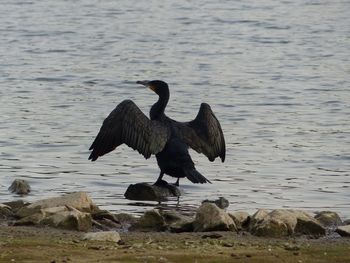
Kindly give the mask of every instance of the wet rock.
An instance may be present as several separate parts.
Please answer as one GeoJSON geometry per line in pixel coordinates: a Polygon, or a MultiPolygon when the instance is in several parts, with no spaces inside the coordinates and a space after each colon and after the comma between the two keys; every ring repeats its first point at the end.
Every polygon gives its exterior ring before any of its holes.
{"type": "Polygon", "coordinates": [[[5,219],[12,218],[14,216],[14,212],[13,212],[11,207],[7,205],[3,204],[0,204],[0,219],[5,219]]]}
{"type": "Polygon", "coordinates": [[[249,223],[250,217],[248,213],[243,211],[236,211],[238,212],[228,213],[231,218],[232,218],[235,223],[236,226],[238,230],[241,230],[247,227],[249,223]]]}
{"type": "Polygon", "coordinates": [[[15,214],[20,208],[21,208],[27,205],[29,205],[29,203],[27,203],[22,200],[15,200],[17,201],[6,202],[2,204],[9,206],[15,214]]]}
{"type": "Polygon", "coordinates": [[[289,235],[300,234],[312,235],[316,236],[325,235],[325,229],[312,216],[307,213],[303,211],[297,210],[286,210],[278,209],[266,214],[266,211],[258,211],[251,219],[249,228],[251,233],[258,236],[276,237],[291,236],[289,235]]]}
{"type": "Polygon", "coordinates": [[[226,198],[222,197],[220,197],[216,200],[204,200],[202,203],[202,204],[206,202],[211,203],[212,203],[216,204],[219,208],[224,209],[225,209],[229,206],[229,202],[226,198]]]}
{"type": "Polygon", "coordinates": [[[99,241],[113,242],[116,243],[120,242],[121,240],[119,233],[115,231],[106,231],[102,232],[94,232],[86,233],[83,237],[84,240],[99,241]]]}
{"type": "Polygon", "coordinates": [[[90,213],[94,211],[98,210],[97,206],[93,203],[90,197],[84,192],[78,192],[74,193],[66,194],[60,197],[57,197],[45,199],[35,202],[18,210],[16,214],[18,216],[21,218],[40,212],[41,209],[66,206],[72,207],[80,211],[90,213]]]}
{"type": "Polygon", "coordinates": [[[21,195],[27,195],[31,190],[29,185],[27,181],[20,179],[15,179],[12,183],[10,187],[8,189],[10,192],[15,193],[21,195]]]}
{"type": "Polygon", "coordinates": [[[339,226],[336,231],[337,233],[343,237],[350,237],[350,225],[346,225],[344,226],[339,226]]]}
{"type": "Polygon", "coordinates": [[[194,226],[194,231],[198,232],[213,231],[237,231],[236,225],[231,217],[222,209],[221,209],[214,204],[206,202],[204,202],[197,211],[195,219],[193,224],[194,226]]]}
{"type": "Polygon", "coordinates": [[[128,187],[124,195],[126,199],[132,200],[149,201],[164,201],[168,199],[166,198],[173,197],[177,197],[181,196],[181,193],[179,188],[173,185],[169,184],[167,184],[163,186],[159,186],[153,185],[146,183],[140,183],[136,184],[133,184],[128,187]]]}
{"type": "Polygon", "coordinates": [[[323,226],[327,227],[338,226],[342,225],[342,221],[337,213],[330,211],[322,211],[318,213],[317,213],[315,217],[315,219],[319,221],[323,226]]]}
{"type": "Polygon", "coordinates": [[[131,226],[130,230],[151,231],[164,231],[167,227],[166,223],[163,217],[157,209],[152,209],[154,210],[147,211],[143,214],[137,222],[131,226]]]}

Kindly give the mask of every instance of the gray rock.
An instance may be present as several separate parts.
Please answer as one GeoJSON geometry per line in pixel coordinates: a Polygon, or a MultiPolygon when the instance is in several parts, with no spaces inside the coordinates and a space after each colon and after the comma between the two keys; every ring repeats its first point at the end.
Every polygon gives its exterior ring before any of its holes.
{"type": "Polygon", "coordinates": [[[134,216],[130,214],[124,213],[117,213],[119,214],[114,214],[114,216],[118,222],[119,222],[123,225],[129,225],[133,224],[137,222],[137,218],[134,216]]]}
{"type": "Polygon", "coordinates": [[[83,237],[84,240],[99,241],[112,242],[117,243],[121,241],[121,239],[119,233],[114,231],[106,231],[102,232],[94,232],[86,233],[83,237]]]}
{"type": "Polygon", "coordinates": [[[53,227],[65,229],[70,230],[74,230],[88,232],[92,227],[92,218],[90,213],[82,212],[72,207],[66,206],[64,207],[57,207],[42,209],[42,211],[45,215],[43,219],[38,223],[41,225],[45,225],[53,227]]]}
{"type": "Polygon", "coordinates": [[[237,231],[236,225],[231,217],[222,209],[221,209],[214,204],[206,202],[204,202],[197,211],[195,219],[193,224],[194,226],[194,231],[198,232],[211,231],[237,231]]]}
{"type": "Polygon", "coordinates": [[[29,205],[29,203],[25,202],[22,200],[15,200],[17,201],[13,201],[2,203],[5,205],[9,206],[13,211],[15,213],[21,208],[25,206],[29,205]]]}
{"type": "Polygon", "coordinates": [[[326,227],[339,226],[343,223],[341,219],[337,213],[330,211],[322,211],[318,213],[317,213],[315,217],[315,219],[319,221],[322,225],[326,227]]]}
{"type": "Polygon", "coordinates": [[[337,233],[343,237],[350,237],[350,225],[346,225],[344,226],[339,226],[336,231],[337,233]]]}
{"type": "Polygon", "coordinates": [[[45,213],[41,211],[38,211],[37,213],[30,215],[26,217],[24,217],[20,219],[15,222],[14,223],[15,226],[25,226],[40,225],[40,223],[45,217],[45,213]]]}
{"type": "Polygon", "coordinates": [[[250,215],[246,212],[242,211],[236,211],[238,212],[228,213],[231,218],[232,218],[235,223],[236,226],[238,230],[241,230],[247,227],[250,219],[250,215]]]}
{"type": "Polygon", "coordinates": [[[117,229],[122,228],[122,226],[120,222],[115,215],[106,210],[101,210],[97,211],[94,211],[91,215],[93,219],[93,224],[99,228],[100,229],[105,230],[109,230],[119,228],[117,229]]]}
{"type": "Polygon", "coordinates": [[[296,234],[303,234],[319,236],[321,235],[325,235],[325,229],[312,216],[307,213],[303,211],[297,210],[288,210],[279,209],[269,212],[271,213],[266,213],[266,211],[258,211],[251,219],[249,228],[251,233],[258,236],[279,237],[288,236],[296,234]]]}
{"type": "Polygon", "coordinates": [[[229,202],[226,198],[222,197],[220,197],[216,200],[204,200],[202,203],[202,204],[206,202],[211,203],[212,203],[216,204],[219,208],[224,209],[225,209],[229,206],[229,202]]]}
{"type": "Polygon", "coordinates": [[[27,206],[23,207],[17,211],[16,215],[21,218],[40,212],[41,209],[66,206],[72,207],[80,211],[90,213],[94,211],[98,210],[97,206],[93,203],[90,197],[84,192],[75,192],[77,193],[72,193],[64,195],[60,197],[49,198],[35,202],[27,206]]]}
{"type": "Polygon", "coordinates": [[[139,183],[137,184],[133,184],[128,187],[124,195],[126,199],[132,200],[151,201],[164,201],[168,199],[166,198],[173,197],[177,197],[181,196],[181,192],[179,188],[173,185],[169,184],[168,184],[164,186],[159,186],[153,185],[146,183],[139,183]]]}
{"type": "Polygon", "coordinates": [[[176,211],[172,210],[168,211],[161,211],[161,215],[162,215],[171,232],[177,233],[184,232],[192,232],[193,230],[193,225],[194,219],[191,217],[183,215],[176,211]]]}
{"type": "Polygon", "coordinates": [[[131,226],[130,230],[151,231],[164,231],[167,227],[166,223],[163,217],[159,211],[160,210],[154,209],[153,210],[147,211],[143,214],[137,222],[131,226]]]}
{"type": "Polygon", "coordinates": [[[23,218],[15,222],[14,225],[30,225],[47,226],[64,229],[82,231],[86,232],[90,230],[92,226],[92,219],[90,214],[82,212],[71,207],[55,207],[53,208],[48,208],[40,210],[40,212],[31,215],[23,218]]]}
{"type": "Polygon", "coordinates": [[[255,225],[263,221],[269,213],[270,212],[266,209],[259,209],[258,211],[251,216],[249,220],[250,220],[250,227],[255,225]]]}
{"type": "Polygon", "coordinates": [[[14,214],[11,207],[7,205],[3,204],[0,204],[0,219],[6,219],[10,218],[14,216],[14,214]]]}
{"type": "Polygon", "coordinates": [[[194,230],[194,220],[192,219],[188,219],[190,220],[183,220],[171,223],[169,226],[169,228],[170,232],[175,233],[189,232],[193,232],[194,230]]]}
{"type": "Polygon", "coordinates": [[[31,190],[29,185],[27,181],[20,179],[15,179],[12,183],[10,187],[8,189],[10,192],[15,193],[21,195],[27,195],[31,190]]]}
{"type": "Polygon", "coordinates": [[[343,225],[350,225],[350,219],[347,219],[343,221],[343,225]]]}

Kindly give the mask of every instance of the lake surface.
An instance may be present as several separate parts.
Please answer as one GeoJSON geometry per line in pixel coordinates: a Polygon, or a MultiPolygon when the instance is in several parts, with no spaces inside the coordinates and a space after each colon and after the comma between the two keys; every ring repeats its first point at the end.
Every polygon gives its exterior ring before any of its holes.
{"type": "MultiPolygon", "coordinates": [[[[104,119],[114,107],[124,99],[131,99],[148,115],[150,107],[157,99],[154,93],[134,83],[141,79],[162,79],[169,83],[171,96],[166,112],[168,116],[180,121],[192,120],[196,116],[201,102],[209,103],[222,125],[227,145],[226,162],[209,162],[207,158],[192,151],[192,156],[198,170],[214,184],[196,185],[184,179],[180,182],[185,193],[178,206],[185,209],[198,206],[202,200],[224,196],[231,202],[229,210],[254,211],[258,208],[300,208],[310,211],[335,210],[344,218],[350,218],[350,1],[251,1],[183,1],[62,1],[2,0],[0,10],[0,202],[20,198],[9,193],[7,188],[15,178],[27,179],[32,187],[32,193],[23,199],[30,201],[74,191],[87,191],[97,204],[107,209],[137,213],[156,205],[152,202],[140,204],[124,199],[123,195],[129,184],[140,182],[154,182],[159,173],[155,158],[147,160],[130,148],[123,146],[93,163],[88,161],[89,148],[104,119]]],[[[175,200],[164,205],[176,206],[175,200]]],[[[171,182],[174,178],[164,177],[171,182]]]]}

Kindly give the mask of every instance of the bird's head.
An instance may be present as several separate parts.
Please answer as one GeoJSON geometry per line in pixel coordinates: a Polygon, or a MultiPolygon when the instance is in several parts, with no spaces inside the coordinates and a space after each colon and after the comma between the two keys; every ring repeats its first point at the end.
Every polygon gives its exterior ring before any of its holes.
{"type": "Polygon", "coordinates": [[[164,96],[169,95],[169,89],[167,83],[163,82],[165,81],[158,80],[154,80],[150,81],[144,80],[146,81],[137,81],[137,83],[145,86],[149,88],[153,91],[160,96],[164,96]]]}

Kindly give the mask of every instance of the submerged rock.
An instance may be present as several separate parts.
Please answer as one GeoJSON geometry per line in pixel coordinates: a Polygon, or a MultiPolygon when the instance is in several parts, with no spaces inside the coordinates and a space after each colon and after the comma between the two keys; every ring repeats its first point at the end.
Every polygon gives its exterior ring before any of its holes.
{"type": "Polygon", "coordinates": [[[8,189],[10,192],[15,193],[21,195],[27,195],[31,190],[31,189],[27,181],[20,179],[15,179],[12,183],[10,187],[8,189]]]}
{"type": "Polygon", "coordinates": [[[344,226],[339,226],[336,231],[338,234],[344,237],[350,237],[350,225],[346,225],[344,226]]]}
{"type": "Polygon", "coordinates": [[[23,207],[17,211],[16,215],[21,218],[40,212],[41,209],[66,206],[72,207],[82,212],[86,212],[90,213],[98,209],[96,205],[92,201],[88,194],[84,192],[76,192],[74,193],[66,194],[60,197],[49,198],[38,201],[31,204],[23,207]]]}
{"type": "Polygon", "coordinates": [[[94,232],[86,233],[83,237],[84,240],[99,241],[113,242],[117,243],[121,241],[121,238],[118,232],[114,231],[106,231],[102,232],[94,232]]]}
{"type": "Polygon", "coordinates": [[[266,213],[266,210],[260,210],[252,216],[249,228],[251,233],[258,236],[276,237],[291,236],[289,235],[299,234],[314,235],[316,236],[325,235],[325,229],[312,216],[307,213],[303,211],[297,210],[290,210],[279,209],[269,212],[271,213],[266,213]]]}
{"type": "Polygon", "coordinates": [[[224,209],[225,209],[229,206],[229,202],[226,198],[222,197],[220,197],[216,200],[204,200],[202,203],[202,204],[206,202],[211,203],[212,203],[216,204],[219,208],[224,209]]]}
{"type": "Polygon", "coordinates": [[[322,225],[326,227],[339,226],[343,223],[341,219],[337,213],[330,211],[322,211],[318,213],[317,213],[315,217],[322,225]]]}
{"type": "Polygon", "coordinates": [[[136,183],[138,184],[133,184],[128,187],[124,195],[126,199],[132,200],[147,201],[164,201],[168,199],[166,198],[173,197],[177,197],[181,196],[181,192],[179,188],[173,185],[169,184],[167,184],[163,186],[159,186],[153,185],[146,183],[136,183]]]}
{"type": "Polygon", "coordinates": [[[236,226],[233,220],[225,211],[214,204],[206,202],[204,202],[198,209],[193,223],[194,231],[198,232],[211,231],[237,231],[236,226]]]}

